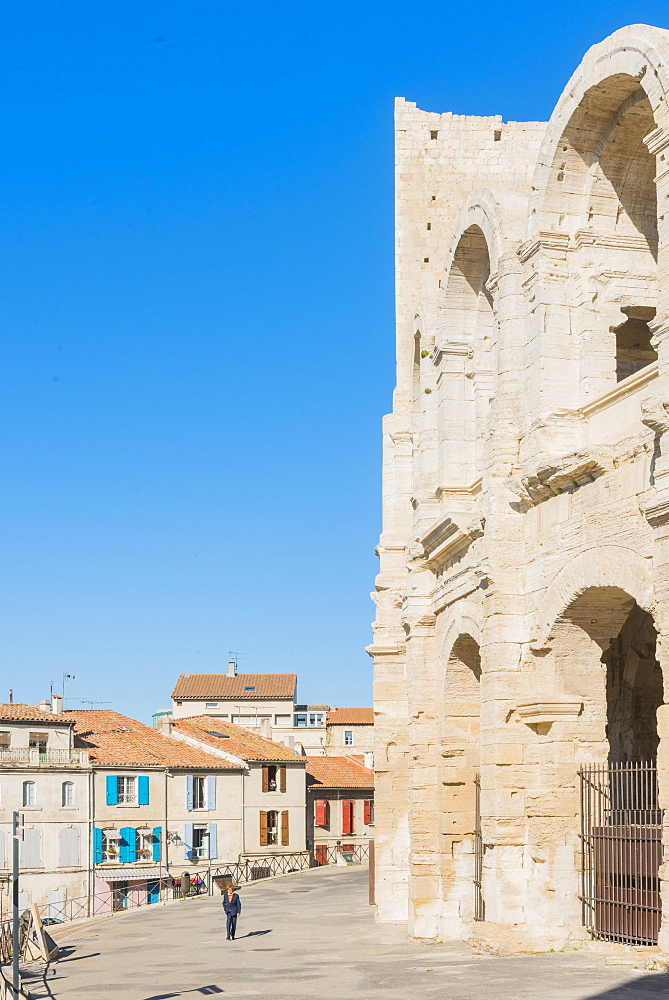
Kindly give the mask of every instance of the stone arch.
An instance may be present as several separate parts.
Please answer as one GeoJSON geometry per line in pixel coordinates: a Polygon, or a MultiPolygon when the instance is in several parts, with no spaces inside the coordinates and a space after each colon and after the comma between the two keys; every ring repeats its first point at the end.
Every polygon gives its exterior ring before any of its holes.
{"type": "Polygon", "coordinates": [[[669,32],[638,25],[622,29],[589,50],[564,90],[548,125],[533,179],[528,232],[535,249],[527,249],[529,265],[541,275],[535,302],[553,302],[543,317],[544,356],[561,356],[572,370],[564,380],[571,397],[563,395],[562,405],[576,407],[611,390],[618,383],[658,359],[652,333],[659,300],[658,265],[658,195],[656,189],[656,138],[668,121],[665,96],[668,86],[669,32]],[[559,278],[561,298],[555,296],[555,282],[559,278]]]}
{"type": "Polygon", "coordinates": [[[439,791],[441,918],[440,933],[449,937],[461,938],[464,927],[474,919],[475,829],[476,817],[476,780],[480,763],[479,747],[481,698],[480,693],[481,664],[480,651],[480,632],[477,622],[465,612],[457,615],[446,631],[441,646],[441,706],[440,747],[441,753],[439,791]]]}
{"type": "Polygon", "coordinates": [[[584,550],[572,559],[557,573],[544,592],[536,612],[531,644],[534,649],[540,649],[550,643],[552,633],[565,609],[589,589],[598,588],[625,593],[642,608],[652,615],[654,610],[654,595],[651,560],[624,546],[614,545],[601,545],[584,550]]]}

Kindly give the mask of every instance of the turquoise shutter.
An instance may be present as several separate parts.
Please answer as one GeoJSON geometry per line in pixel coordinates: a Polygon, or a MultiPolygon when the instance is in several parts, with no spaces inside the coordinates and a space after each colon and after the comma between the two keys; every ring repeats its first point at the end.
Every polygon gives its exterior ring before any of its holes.
{"type": "Polygon", "coordinates": [[[210,856],[212,859],[218,857],[217,846],[217,823],[211,823],[208,825],[209,837],[209,844],[210,856]]]}
{"type": "Polygon", "coordinates": [[[194,796],[193,791],[193,775],[186,775],[186,809],[191,812],[193,809],[194,796]]]}
{"type": "Polygon", "coordinates": [[[118,804],[118,794],[117,777],[113,775],[107,775],[106,780],[106,805],[113,805],[118,804]]]}
{"type": "Polygon", "coordinates": [[[216,808],[216,775],[209,775],[207,778],[207,810],[213,810],[216,808]]]}
{"type": "Polygon", "coordinates": [[[138,777],[138,805],[149,805],[149,776],[142,775],[138,777]]]}
{"type": "Polygon", "coordinates": [[[160,862],[161,852],[161,836],[162,828],[159,826],[153,828],[152,859],[155,862],[160,862]]]}
{"type": "Polygon", "coordinates": [[[193,824],[184,824],[184,860],[192,860],[192,855],[193,829],[193,824]]]}
{"type": "Polygon", "coordinates": [[[120,845],[119,858],[122,863],[132,862],[136,861],[136,829],[127,827],[120,830],[120,845]]]}
{"type": "Polygon", "coordinates": [[[103,837],[103,832],[101,828],[93,828],[93,863],[96,864],[102,863],[103,857],[102,845],[103,837]]]}

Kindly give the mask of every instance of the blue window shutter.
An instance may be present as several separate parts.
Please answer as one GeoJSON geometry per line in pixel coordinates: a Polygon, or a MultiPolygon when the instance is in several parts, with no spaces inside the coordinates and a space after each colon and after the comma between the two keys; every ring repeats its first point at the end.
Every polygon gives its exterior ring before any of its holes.
{"type": "Polygon", "coordinates": [[[184,860],[191,860],[192,856],[193,828],[193,824],[184,824],[184,860]]]}
{"type": "Polygon", "coordinates": [[[207,778],[207,810],[213,810],[216,808],[216,775],[209,775],[207,778]]]}
{"type": "Polygon", "coordinates": [[[193,803],[194,799],[193,790],[193,775],[186,775],[186,808],[189,812],[193,810],[193,803]]]}
{"type": "Polygon", "coordinates": [[[208,825],[209,837],[209,842],[210,858],[218,858],[217,845],[217,823],[211,823],[208,825]]]}
{"type": "Polygon", "coordinates": [[[103,855],[102,850],[103,832],[101,828],[93,828],[93,863],[96,864],[102,863],[102,859],[103,855]]]}
{"type": "Polygon", "coordinates": [[[138,805],[149,805],[149,776],[143,775],[138,776],[138,805]]]}
{"type": "Polygon", "coordinates": [[[117,777],[113,775],[107,775],[106,780],[106,805],[114,805],[118,803],[118,798],[117,777]]]}
{"type": "Polygon", "coordinates": [[[119,857],[121,862],[126,863],[136,861],[136,829],[127,827],[120,830],[120,844],[119,857]]]}
{"type": "Polygon", "coordinates": [[[152,859],[155,862],[160,862],[161,852],[161,838],[162,828],[159,826],[153,828],[152,859]]]}

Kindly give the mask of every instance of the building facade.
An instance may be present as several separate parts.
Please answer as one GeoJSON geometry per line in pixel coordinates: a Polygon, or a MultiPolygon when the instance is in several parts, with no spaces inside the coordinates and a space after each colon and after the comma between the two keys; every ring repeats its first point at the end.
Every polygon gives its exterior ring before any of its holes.
{"type": "Polygon", "coordinates": [[[353,759],[342,757],[315,756],[307,759],[306,768],[307,792],[307,845],[319,866],[332,862],[332,852],[352,851],[359,847],[367,848],[374,835],[374,771],[353,759]]]}
{"type": "Polygon", "coordinates": [[[329,756],[368,755],[367,760],[368,765],[373,767],[374,738],[374,708],[331,708],[327,714],[326,727],[327,731],[325,747],[325,753],[329,756]]]}
{"type": "Polygon", "coordinates": [[[470,938],[490,947],[555,948],[596,936],[669,946],[669,869],[663,809],[669,808],[669,706],[665,706],[669,639],[669,218],[669,32],[637,24],[620,30],[587,52],[546,123],[428,113],[401,99],[396,104],[397,381],[391,414],[384,419],[383,521],[373,654],[375,667],[376,897],[379,920],[404,922],[417,938],[470,938]],[[599,845],[631,828],[648,847],[648,871],[621,875],[607,868],[599,845]],[[601,812],[597,821],[584,811],[586,776],[599,768],[601,812]],[[625,892],[630,910],[653,912],[646,927],[624,928],[625,892]],[[625,768],[646,769],[635,793],[625,768]],[[597,903],[589,893],[589,877],[605,888],[597,903]],[[620,932],[606,932],[607,913],[620,932]]]}

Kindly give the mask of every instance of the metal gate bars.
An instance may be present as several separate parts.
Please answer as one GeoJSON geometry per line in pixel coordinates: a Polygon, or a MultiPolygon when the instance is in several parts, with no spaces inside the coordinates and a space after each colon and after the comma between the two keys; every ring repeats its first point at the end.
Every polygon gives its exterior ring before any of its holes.
{"type": "Polygon", "coordinates": [[[662,811],[658,808],[657,771],[655,764],[640,762],[586,765],[580,769],[582,870],[582,905],[584,925],[595,938],[630,944],[657,944],[661,913],[659,866],[662,860],[662,811]]]}
{"type": "Polygon", "coordinates": [[[483,842],[481,824],[481,788],[480,773],[475,776],[475,817],[474,840],[474,920],[479,921],[485,920],[485,910],[482,887],[483,861],[483,842]]]}

